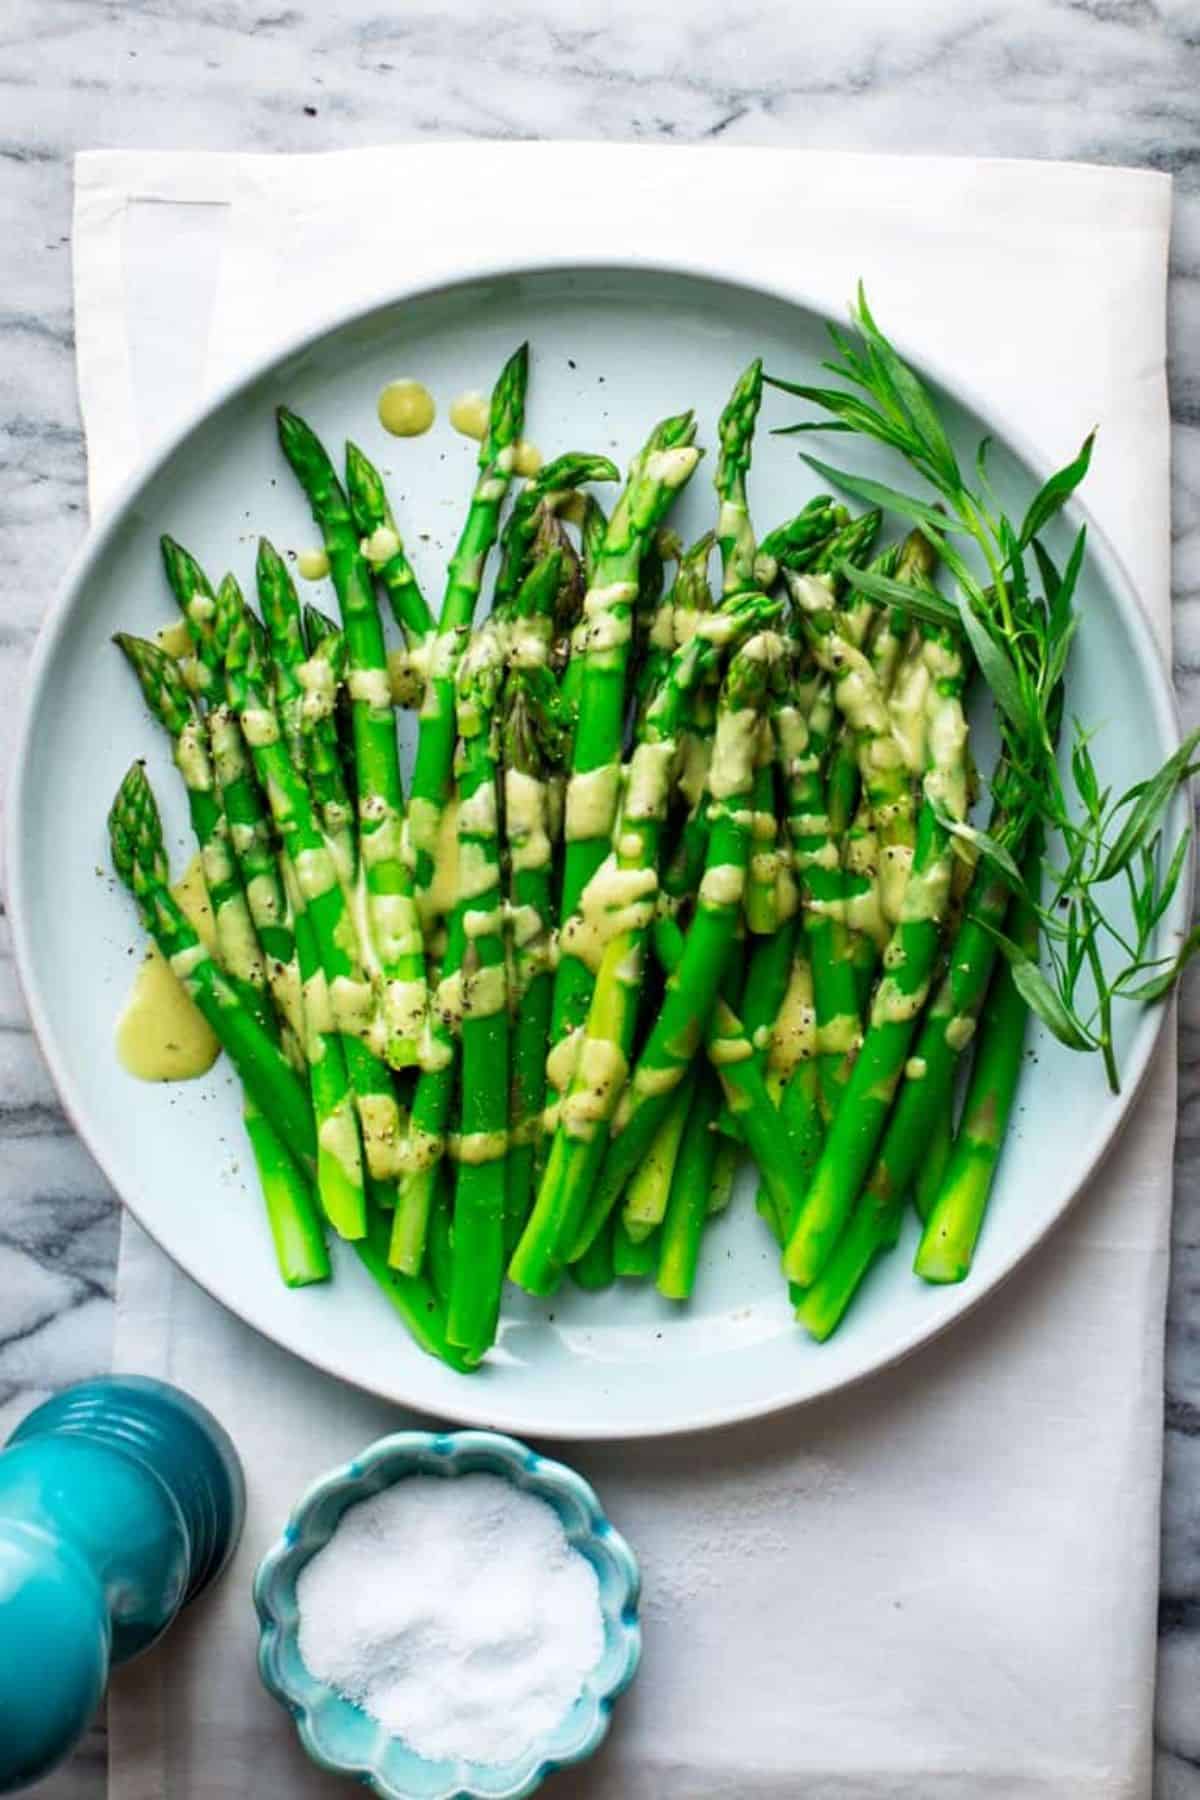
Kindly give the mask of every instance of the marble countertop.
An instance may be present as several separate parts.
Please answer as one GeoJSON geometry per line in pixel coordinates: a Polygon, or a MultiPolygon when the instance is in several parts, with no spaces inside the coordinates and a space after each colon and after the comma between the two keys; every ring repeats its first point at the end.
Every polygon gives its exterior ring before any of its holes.
{"type": "MultiPolygon", "coordinates": [[[[332,6],[245,0],[8,0],[0,27],[0,230],[9,249],[0,308],[0,684],[10,701],[0,717],[0,762],[11,746],[15,695],[50,589],[86,527],[83,452],[74,389],[70,272],[71,154],[98,145],[296,151],[361,145],[410,136],[603,137],[1074,158],[1155,167],[1176,177],[1171,319],[1174,436],[1175,674],[1186,725],[1200,724],[1200,18],[1194,0],[871,0],[818,9],[766,0],[731,18],[714,0],[585,0],[567,9],[544,0],[449,0],[384,9],[367,0],[336,0],[332,6]]],[[[107,1366],[118,1224],[113,1198],[70,1130],[29,1033],[5,939],[0,937],[0,1438],[47,1391],[107,1366]]],[[[1200,1275],[1200,975],[1183,992],[1174,1261],[1168,1332],[1157,1797],[1200,1798],[1200,1275]]],[[[104,1786],[104,1735],[99,1727],[72,1764],[37,1791],[55,1800],[100,1800],[104,1786]]]]}

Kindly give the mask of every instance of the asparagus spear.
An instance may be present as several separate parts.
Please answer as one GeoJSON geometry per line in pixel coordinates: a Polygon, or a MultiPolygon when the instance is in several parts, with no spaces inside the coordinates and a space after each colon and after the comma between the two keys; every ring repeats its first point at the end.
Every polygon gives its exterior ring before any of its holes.
{"type": "MultiPolygon", "coordinates": [[[[736,1127],[756,1163],[774,1215],[783,1221],[794,1217],[808,1181],[802,1143],[794,1136],[786,1107],[777,1112],[763,1076],[754,1059],[754,1047],[731,1003],[719,998],[705,1030],[705,1053],[720,1081],[725,1103],[736,1120],[736,1127]]],[[[670,975],[680,967],[685,949],[685,938],[676,920],[660,917],[655,932],[655,951],[662,966],[670,975]]],[[[734,991],[730,983],[737,961],[737,950],[727,976],[727,991],[734,991]]]]}
{"type": "Polygon", "coordinates": [[[398,1151],[399,1177],[389,1256],[393,1268],[416,1275],[423,1266],[430,1222],[443,1179],[442,1167],[457,1075],[457,1036],[461,1022],[463,953],[465,948],[465,906],[458,906],[451,917],[439,984],[433,995],[421,1057],[421,1068],[413,1096],[409,1125],[398,1151]]]}
{"type": "MultiPolygon", "coordinates": [[[[219,949],[232,988],[274,1043],[280,1041],[280,1025],[265,996],[268,968],[293,1059],[303,1061],[300,1049],[299,983],[281,900],[258,861],[253,834],[254,794],[245,782],[231,746],[223,746],[220,708],[210,718],[214,756],[203,723],[175,662],[157,646],[123,633],[115,639],[133,668],[150,709],[172,738],[175,760],[185,783],[193,827],[201,853],[219,949]],[[214,764],[223,772],[230,817],[222,805],[214,764]],[[260,921],[269,961],[264,960],[255,928],[260,921]],[[231,835],[242,843],[244,855],[235,861],[231,835]]],[[[270,1124],[247,1093],[244,1111],[246,1127],[264,1195],[282,1277],[290,1286],[325,1277],[329,1269],[323,1247],[314,1259],[310,1229],[311,1197],[270,1124]]]]}
{"type": "Polygon", "coordinates": [[[387,1067],[372,1046],[381,1042],[374,990],[363,961],[353,914],[340,881],[331,850],[315,817],[307,785],[288,757],[251,625],[235,583],[224,583],[218,597],[219,632],[224,649],[225,684],[229,702],[239,720],[294,875],[305,918],[310,921],[328,993],[312,990],[306,998],[306,1010],[316,1008],[314,1027],[324,1034],[339,1032],[348,1074],[355,1093],[368,1169],[377,1179],[386,1180],[396,1174],[400,1126],[399,1110],[387,1067]]]}
{"type": "Polygon", "coordinates": [[[930,732],[932,765],[927,773],[914,860],[901,914],[884,957],[885,973],[874,998],[870,1023],[799,1217],[794,1222],[783,1262],[789,1278],[807,1286],[818,1277],[852,1208],[887,1119],[934,970],[951,875],[951,837],[943,819],[962,820],[966,809],[966,724],[962,709],[963,663],[957,637],[943,628],[927,641],[935,716],[930,732]]]}
{"type": "Polygon", "coordinates": [[[315,808],[344,887],[351,888],[358,874],[357,838],[354,827],[354,805],[345,779],[344,761],[338,735],[337,708],[346,670],[345,638],[336,627],[315,638],[310,630],[310,653],[296,670],[302,690],[301,731],[308,779],[315,808]]]}
{"type": "MultiPolygon", "coordinates": [[[[655,1274],[658,1266],[660,1233],[656,1228],[645,1236],[636,1240],[630,1235],[621,1216],[613,1215],[611,1235],[611,1256],[614,1276],[626,1279],[643,1280],[655,1274]]],[[[573,1271],[581,1265],[572,1265],[573,1271]]],[[[603,1234],[597,1242],[603,1241],[603,1234]]]]}
{"type": "Polygon", "coordinates": [[[755,565],[757,543],[749,515],[746,480],[751,461],[753,437],[762,397],[763,375],[761,359],[755,359],[739,378],[718,423],[720,451],[713,479],[720,503],[716,533],[723,569],[723,592],[725,596],[757,588],[755,565]]]}
{"type": "Polygon", "coordinates": [[[420,718],[407,825],[418,894],[426,892],[432,884],[438,829],[450,782],[456,736],[455,669],[477,605],[486,557],[496,539],[500,509],[509,485],[514,449],[522,430],[528,369],[528,346],[522,344],[505,366],[492,393],[488,427],[479,449],[477,480],[464,527],[450,564],[420,718]]]}
{"type": "Polygon", "coordinates": [[[563,1097],[555,1106],[555,1138],[532,1215],[513,1254],[509,1275],[532,1293],[551,1291],[569,1254],[603,1153],[607,1130],[628,1065],[637,1013],[644,941],[653,915],[657,853],[668,806],[670,775],[685,696],[718,663],[723,640],[772,617],[772,602],[748,595],[727,614],[713,617],[711,631],[696,634],[672,660],[671,670],[647,716],[645,733],[631,763],[622,818],[611,867],[598,872],[560,942],[560,952],[596,962],[595,990],[585,1026],[558,1042],[547,1065],[549,1083],[563,1097]]]}
{"type": "MultiPolygon", "coordinates": [[[[550,846],[544,830],[544,790],[523,768],[505,773],[508,828],[513,842],[514,926],[521,937],[514,950],[516,1014],[512,1047],[514,1090],[513,1135],[507,1160],[506,1249],[515,1236],[514,1214],[522,1212],[532,1174],[534,1142],[540,1111],[549,998],[549,964],[550,846]],[[540,932],[534,929],[534,917],[544,921],[540,932]]],[[[460,1024],[467,914],[477,907],[469,895],[452,912],[441,983],[434,999],[408,1133],[402,1151],[402,1170],[390,1254],[394,1267],[416,1272],[421,1266],[455,1083],[456,1039],[460,1024]]],[[[545,617],[557,582],[559,555],[555,549],[530,571],[515,601],[515,620],[530,623],[545,617]]],[[[530,730],[516,726],[508,743],[511,753],[536,755],[532,714],[524,704],[513,705],[530,730]]],[[[521,654],[513,693],[531,699],[540,657],[521,654]]],[[[506,617],[494,614],[488,643],[498,652],[503,646],[506,617]]],[[[546,696],[542,694],[539,732],[549,731],[546,696]]]]}
{"type": "Polygon", "coordinates": [[[458,726],[460,738],[459,885],[466,908],[463,917],[460,1136],[454,1211],[454,1255],[448,1317],[449,1338],[474,1357],[481,1357],[495,1337],[504,1267],[505,1167],[508,1147],[509,1065],[508,999],[499,848],[498,725],[496,707],[504,670],[504,648],[500,632],[489,620],[476,634],[458,669],[458,726]]]}
{"type": "Polygon", "coordinates": [[[924,1158],[912,1190],[912,1199],[919,1219],[923,1222],[927,1220],[941,1188],[953,1145],[955,1133],[955,1108],[952,1097],[942,1106],[925,1150],[924,1158]]]}
{"type": "Polygon", "coordinates": [[[701,1238],[709,1209],[718,1144],[714,1126],[721,1099],[719,1084],[709,1072],[702,1071],[687,1114],[662,1229],[657,1281],[658,1291],[671,1300],[687,1300],[694,1287],[701,1238]]]}
{"type": "MultiPolygon", "coordinates": [[[[633,461],[625,488],[610,518],[584,603],[584,617],[577,630],[571,662],[580,668],[579,718],[573,741],[571,774],[567,792],[566,845],[559,919],[565,927],[578,910],[585,888],[607,856],[617,808],[632,606],[637,594],[640,563],[673,498],[691,477],[700,453],[692,445],[695,427],[690,412],[659,423],[633,461]]],[[[593,983],[591,970],[564,943],[555,982],[552,1034],[556,1044],[584,1022],[593,983]]]]}
{"type": "Polygon", "coordinates": [[[514,605],[522,583],[533,564],[541,560],[551,546],[539,542],[546,514],[553,516],[576,501],[586,483],[618,480],[619,472],[609,458],[589,453],[568,452],[544,465],[516,496],[502,535],[500,564],[494,588],[493,612],[505,613],[514,605]]]}
{"type": "Polygon", "coordinates": [[[606,1229],[598,1233],[585,1256],[572,1265],[570,1272],[575,1283],[586,1291],[598,1291],[611,1285],[615,1275],[614,1242],[614,1232],[611,1219],[606,1229]]]}
{"type": "Polygon", "coordinates": [[[969,915],[950,941],[944,975],[926,1013],[870,1176],[832,1256],[799,1307],[798,1316],[815,1337],[826,1338],[840,1321],[876,1255],[896,1243],[905,1198],[951,1113],[954,1083],[961,1055],[972,1039],[996,957],[995,932],[1002,926],[1009,902],[1009,888],[992,865],[984,863],[976,873],[969,915]]]}
{"type": "Polygon", "coordinates": [[[668,983],[663,1005],[611,1118],[611,1139],[580,1229],[572,1241],[573,1257],[582,1254],[650,1145],[698,1046],[729,962],[744,889],[749,846],[744,803],[752,788],[754,748],[770,685],[781,671],[782,640],[771,631],[752,636],[732,657],[723,684],[710,786],[715,811],[706,866],[680,964],[668,983]]]}
{"type": "Polygon", "coordinates": [[[810,500],[798,515],[772,530],[761,542],[755,555],[754,584],[765,591],[772,590],[783,572],[790,569],[798,572],[811,567],[815,557],[827,541],[851,522],[846,508],[834,504],[830,496],[821,493],[810,500]]]}
{"type": "Polygon", "coordinates": [[[433,617],[407,556],[386,493],[381,475],[362,450],[350,441],[346,446],[346,489],[355,528],[360,535],[360,550],[386,593],[393,615],[410,643],[423,644],[436,632],[433,617]]]}
{"type": "MultiPolygon", "coordinates": [[[[386,1060],[400,1069],[416,1063],[426,1004],[424,942],[414,901],[412,876],[401,850],[403,804],[396,735],[384,640],[370,570],[361,553],[346,494],[319,439],[306,423],[281,406],[276,415],[281,446],[307,497],[322,535],[341,612],[348,656],[358,794],[359,851],[365,875],[366,914],[372,945],[382,968],[386,1060]]],[[[328,949],[322,941],[322,958],[328,966],[328,949]]]]}
{"type": "Polygon", "coordinates": [[[286,745],[296,769],[304,769],[306,760],[301,720],[304,692],[298,672],[306,657],[300,606],[294,583],[283,559],[266,538],[260,538],[256,561],[256,584],[262,621],[266,629],[269,647],[275,700],[286,745]]]}
{"type": "MultiPolygon", "coordinates": [[[[251,1097],[300,1168],[307,1172],[315,1167],[316,1140],[308,1092],[276,1044],[207,951],[171,892],[160,816],[142,763],[133,763],[119,789],[108,818],[113,867],[136,901],[142,921],[224,1048],[251,1097]]],[[[313,1255],[323,1240],[315,1210],[312,1215],[313,1255]]]]}
{"type": "MultiPolygon", "coordinates": [[[[754,431],[762,396],[762,363],[755,359],[739,378],[719,422],[720,451],[713,479],[720,503],[716,533],[722,564],[723,598],[755,588],[756,540],[750,518],[746,482],[751,460],[754,431]]],[[[779,923],[776,853],[777,828],[773,758],[769,726],[764,718],[756,758],[752,790],[748,804],[753,817],[753,840],[745,899],[745,917],[748,930],[766,937],[774,933],[779,923]]]]}
{"type": "Polygon", "coordinates": [[[153,643],[121,632],[114,640],[132,666],[150,711],[171,737],[174,761],[185,784],[192,826],[201,852],[207,888],[223,962],[231,978],[247,989],[247,1003],[260,1011],[258,997],[266,986],[266,967],[234,860],[229,824],[222,807],[204,721],[173,659],[153,643]]]}
{"type": "Polygon", "coordinates": [[[562,760],[564,731],[556,715],[553,681],[548,672],[525,669],[510,673],[503,728],[505,809],[512,923],[514,1011],[512,1043],[512,1085],[507,1200],[507,1247],[511,1253],[529,1210],[546,1087],[545,1065],[552,1004],[551,930],[553,915],[553,878],[546,782],[550,767],[562,760]]]}
{"type": "Polygon", "coordinates": [[[192,646],[192,655],[179,664],[188,689],[204,700],[221,695],[220,671],[211,649],[211,622],[215,608],[215,594],[205,572],[191,553],[165,533],[160,539],[160,549],[166,578],[183,616],[192,646]]]}
{"type": "Polygon", "coordinates": [[[289,856],[280,856],[281,875],[290,903],[303,996],[304,1044],[317,1129],[317,1185],[324,1213],[338,1235],[347,1240],[361,1240],[367,1229],[366,1187],[361,1138],[343,1042],[333,1025],[326,978],[315,933],[289,856]]]}
{"type": "Polygon", "coordinates": [[[444,1308],[433,1284],[423,1277],[404,1276],[390,1266],[387,1258],[388,1228],[387,1216],[376,1212],[371,1216],[369,1234],[354,1246],[359,1259],[388,1302],[401,1318],[420,1347],[461,1373],[467,1373],[475,1365],[447,1338],[444,1308]]]}
{"type": "Polygon", "coordinates": [[[690,1070],[678,1087],[643,1160],[628,1182],[620,1218],[621,1232],[635,1242],[644,1241],[663,1221],[672,1184],[673,1175],[695,1086],[694,1070],[690,1070]]]}
{"type": "MultiPolygon", "coordinates": [[[[1010,964],[1004,960],[995,973],[982,1013],[979,1041],[964,1102],[962,1118],[937,1194],[931,1205],[914,1263],[914,1271],[928,1282],[959,1282],[969,1273],[1009,1122],[1023,1058],[1028,1008],[1017,986],[1010,964]]],[[[1039,929],[1036,909],[1042,863],[1039,854],[1028,856],[1024,872],[1026,893],[1012,903],[1008,934],[1019,950],[1032,959],[1037,955],[1039,929]]]]}

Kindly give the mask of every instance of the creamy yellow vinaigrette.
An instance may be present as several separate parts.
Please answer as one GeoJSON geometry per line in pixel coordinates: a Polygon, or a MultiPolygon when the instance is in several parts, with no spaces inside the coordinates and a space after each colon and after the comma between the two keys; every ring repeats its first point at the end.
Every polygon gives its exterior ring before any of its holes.
{"type": "Polygon", "coordinates": [[[527,478],[536,475],[543,465],[544,457],[537,445],[522,439],[518,441],[514,447],[513,468],[517,475],[527,478]]]}
{"type": "Polygon", "coordinates": [[[311,548],[299,552],[297,556],[297,569],[304,580],[317,581],[328,575],[330,567],[328,556],[323,548],[311,548]]]}
{"type": "Polygon", "coordinates": [[[169,656],[176,659],[185,658],[191,654],[191,642],[186,622],[180,619],[159,629],[155,634],[155,643],[169,656]]]}
{"type": "MultiPolygon", "coordinates": [[[[220,1044],[153,942],[146,951],[115,1029],[117,1057],[126,1071],[140,1080],[160,1082],[195,1078],[209,1071],[219,1054],[220,1044]]],[[[214,947],[214,923],[204,880],[201,859],[197,853],[172,892],[207,948],[214,947]]]]}
{"type": "Polygon", "coordinates": [[[378,417],[384,428],[393,435],[401,437],[418,436],[428,431],[433,424],[436,410],[433,398],[428,389],[417,380],[403,379],[388,383],[380,393],[377,404],[378,417]]]}
{"type": "Polygon", "coordinates": [[[425,921],[450,915],[459,896],[459,845],[458,841],[459,809],[457,801],[451,801],[439,816],[437,836],[434,852],[434,878],[428,889],[419,896],[419,908],[425,921]]]}
{"type": "Polygon", "coordinates": [[[464,435],[482,441],[488,427],[490,407],[488,398],[479,390],[468,390],[455,397],[449,408],[449,419],[453,429],[464,435]]]}

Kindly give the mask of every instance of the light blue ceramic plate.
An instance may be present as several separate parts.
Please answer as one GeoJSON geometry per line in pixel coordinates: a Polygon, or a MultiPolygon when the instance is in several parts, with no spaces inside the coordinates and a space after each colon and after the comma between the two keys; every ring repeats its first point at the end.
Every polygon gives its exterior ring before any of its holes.
{"type": "Polygon", "coordinates": [[[639,1570],[632,1551],[604,1514],[591,1485],[566,1465],[544,1458],[514,1439],[480,1431],[438,1434],[411,1431],[383,1437],[349,1463],[328,1473],[309,1488],[292,1512],[283,1536],[259,1564],[253,1589],[261,1623],[259,1666],[265,1686],[292,1714],[306,1752],[320,1767],[357,1778],[387,1800],[518,1800],[536,1790],[549,1773],[590,1757],[607,1731],[614,1700],[632,1681],[640,1659],[639,1570]],[[299,1656],[296,1585],[301,1569],[328,1542],[346,1509],[415,1473],[447,1479],[479,1471],[499,1476],[550,1504],[561,1519],[568,1541],[597,1571],[604,1624],[604,1651],[577,1701],[554,1732],[516,1761],[504,1766],[425,1761],[365,1713],[312,1676],[299,1656]]]}
{"type": "MultiPolygon", "coordinates": [[[[532,346],[527,432],[547,455],[584,447],[627,461],[654,419],[693,405],[709,455],[672,520],[688,540],[713,522],[711,471],[717,418],[735,377],[754,354],[797,380],[819,380],[827,323],[799,289],[764,291],[680,269],[579,267],[495,272],[402,297],[308,339],[217,400],[155,460],[91,539],[44,629],[29,677],[29,714],[10,794],[7,874],[16,956],[43,1050],[73,1121],[121,1198],[187,1272],[259,1331],[330,1372],[436,1416],[548,1438],[649,1436],[725,1423],[826,1394],[891,1362],[944,1329],[1016,1268],[1079,1193],[1115,1135],[1149,1060],[1164,1014],[1123,1008],[1120,1030],[1124,1093],[1109,1095],[1099,1061],[1066,1050],[1038,1028],[971,1279],[961,1286],[929,1287],[911,1274],[912,1232],[871,1276],[870,1291],[829,1344],[815,1346],[794,1323],[774,1247],[754,1210],[751,1175],[708,1235],[693,1301],[680,1308],[643,1282],[592,1295],[569,1284],[548,1303],[508,1290],[498,1344],[476,1375],[460,1376],[422,1353],[392,1319],[351,1252],[339,1253],[333,1282],[292,1293],[279,1284],[244,1139],[237,1091],[223,1062],[201,1083],[146,1087],[123,1073],[111,1046],[139,935],[129,898],[108,874],[105,816],[117,783],[135,756],[145,756],[167,812],[176,871],[187,858],[187,820],[162,735],[140,705],[110,634],[119,627],[150,634],[174,612],[161,576],[156,538],[168,528],[216,575],[229,567],[250,585],[256,532],[266,532],[283,550],[308,547],[314,526],[276,445],[272,407],[284,399],[311,420],[332,447],[352,435],[382,466],[426,591],[436,592],[473,477],[474,446],[445,423],[447,401],[463,388],[487,388],[506,355],[525,337],[532,346]],[[386,380],[410,373],[426,380],[442,408],[429,436],[398,443],[377,426],[374,403],[386,380]]],[[[1103,728],[1092,743],[1100,784],[1122,788],[1156,768],[1179,740],[1171,689],[1132,581],[1094,525],[1078,598],[1082,621],[1069,678],[1068,711],[1103,728]]],[[[1018,422],[990,417],[930,371],[965,467],[985,432],[993,439],[988,473],[1005,506],[1019,515],[1038,477],[1018,422]]],[[[750,483],[754,516],[770,525],[792,514],[818,486],[791,439],[770,436],[798,407],[775,392],[765,400],[750,483]]],[[[1172,949],[1189,917],[1186,881],[1160,927],[1158,953],[1172,949]]],[[[1052,553],[1063,557],[1082,513],[1073,506],[1049,534],[1052,553]]],[[[854,445],[856,467],[895,480],[887,458],[854,445]]],[[[1173,842],[1187,813],[1181,797],[1164,827],[1173,842]]],[[[324,582],[305,594],[329,611],[337,604],[324,582]]]]}

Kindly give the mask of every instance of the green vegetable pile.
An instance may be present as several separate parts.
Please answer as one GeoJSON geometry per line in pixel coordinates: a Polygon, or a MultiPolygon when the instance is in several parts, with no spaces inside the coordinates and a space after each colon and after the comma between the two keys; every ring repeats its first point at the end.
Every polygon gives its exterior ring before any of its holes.
{"type": "Polygon", "coordinates": [[[759,1214],[777,1241],[799,1320],[819,1340],[832,1333],[912,1200],[924,1222],[915,1268],[930,1283],[968,1274],[1014,1101],[1031,1007],[1063,1043],[1099,1053],[1115,1087],[1114,1002],[1160,1000],[1196,944],[1159,958],[1155,933],[1187,865],[1187,841],[1160,846],[1163,811],[1193,767],[1194,737],[1153,777],[1118,797],[1100,789],[1084,729],[1065,725],[1063,692],[1086,536],[1059,570],[1042,537],[1088,469],[1091,442],[1010,521],[992,496],[984,446],[968,481],[928,393],[878,329],[861,294],[850,334],[834,330],[836,388],[765,378],[819,411],[790,429],[850,431],[891,447],[933,495],[922,499],[807,458],[829,485],[868,504],[857,518],[824,493],[758,540],[746,491],[765,374],[757,361],[741,377],[718,424],[715,528],[685,549],[666,521],[701,459],[690,412],[655,426],[607,516],[591,487],[619,477],[602,455],[560,455],[510,496],[529,362],[522,346],[496,382],[469,509],[436,618],[409,563],[377,469],[349,444],[342,479],[310,426],[281,407],[278,440],[321,529],[341,621],[300,605],[285,559],[260,543],[255,614],[230,575],[215,589],[190,553],[164,537],[165,573],[188,630],[188,654],[118,636],[183,777],[216,925],[210,956],[171,893],[158,809],[140,762],[125,777],[109,818],[113,860],[151,932],[234,1063],[281,1274],[293,1286],[329,1277],[328,1230],[350,1243],[422,1347],[466,1371],[495,1341],[505,1275],[531,1294],[650,1278],[670,1300],[689,1298],[708,1218],[728,1203],[740,1159],[757,1165],[759,1214]],[[984,830],[969,821],[978,790],[964,702],[973,679],[990,691],[1001,736],[984,830]],[[416,709],[418,749],[404,796],[396,707],[416,709]],[[1103,888],[1128,890],[1133,931],[1107,916],[1103,888]],[[490,610],[477,624],[488,556],[498,547],[490,610]],[[404,643],[388,652],[385,600],[404,643]],[[889,514],[909,535],[880,546],[889,514]]]}

